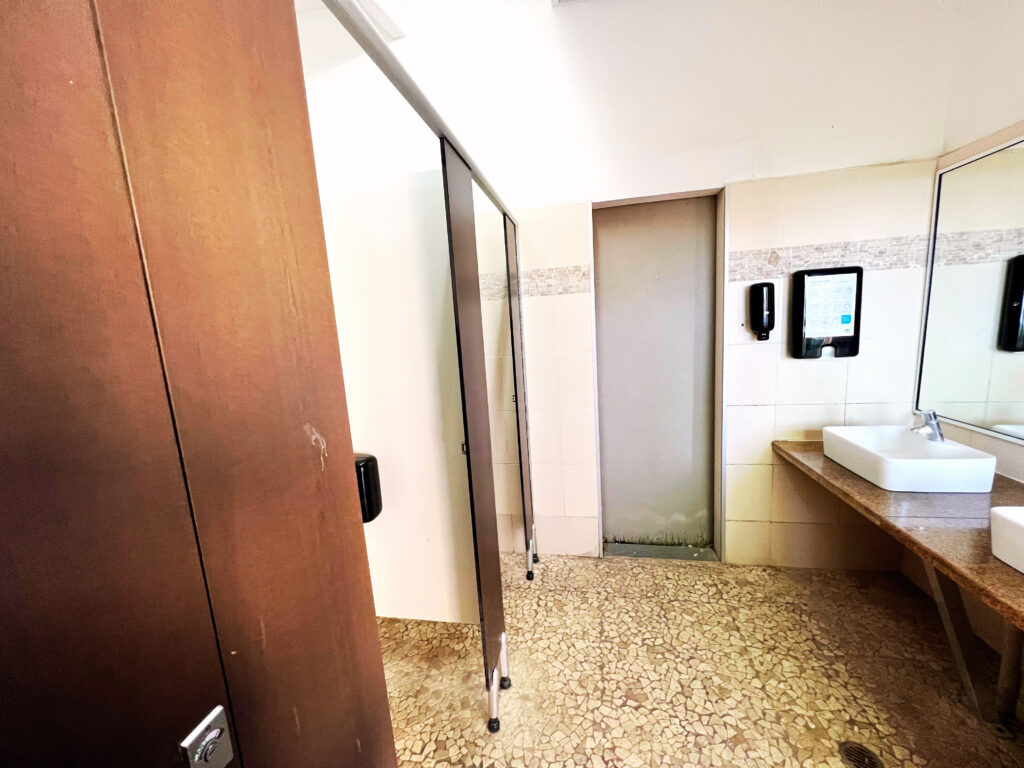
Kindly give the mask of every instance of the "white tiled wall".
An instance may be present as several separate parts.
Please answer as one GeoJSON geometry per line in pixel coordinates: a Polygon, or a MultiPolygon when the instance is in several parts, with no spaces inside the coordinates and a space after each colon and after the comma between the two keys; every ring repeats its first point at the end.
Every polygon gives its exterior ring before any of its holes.
{"type": "MultiPolygon", "coordinates": [[[[771,451],[771,440],[818,440],[825,425],[879,423],[910,424],[925,273],[923,266],[899,269],[876,269],[865,271],[860,354],[854,358],[791,359],[786,347],[790,277],[775,279],[777,318],[770,340],[761,343],[746,328],[747,289],[754,281],[730,281],[726,285],[725,430],[725,552],[729,562],[814,567],[898,568],[900,551],[890,538],[793,469],[778,462],[771,451]]],[[[828,242],[925,235],[928,230],[934,162],[924,162],[735,185],[729,191],[730,248],[749,250],[828,242]]]]}
{"type": "MultiPolygon", "coordinates": [[[[755,280],[727,282],[725,301],[725,551],[730,562],[815,567],[897,568],[901,552],[890,538],[773,456],[771,441],[820,439],[822,426],[837,424],[911,424],[925,274],[924,263],[903,257],[900,268],[883,269],[877,256],[864,276],[861,348],[857,358],[794,360],[785,349],[790,278],[775,278],[777,324],[769,342],[759,342],[746,328],[746,291],[755,280]]],[[[599,484],[597,479],[592,293],[524,297],[523,304],[535,510],[541,551],[599,554],[599,484]]],[[[880,241],[886,238],[924,238],[928,234],[935,163],[923,161],[738,184],[729,187],[729,249],[746,251],[844,241],[880,241]]],[[[591,205],[581,204],[520,213],[521,269],[592,265],[591,205]]],[[[977,435],[963,438],[1000,456],[1000,471],[1024,478],[1024,447],[977,435]]]]}
{"type": "MultiPolygon", "coordinates": [[[[530,431],[534,511],[539,551],[543,553],[598,555],[600,551],[599,514],[594,382],[593,307],[592,292],[523,296],[522,304],[530,431]]],[[[589,203],[519,212],[520,270],[554,267],[592,266],[591,209],[589,203]]]]}

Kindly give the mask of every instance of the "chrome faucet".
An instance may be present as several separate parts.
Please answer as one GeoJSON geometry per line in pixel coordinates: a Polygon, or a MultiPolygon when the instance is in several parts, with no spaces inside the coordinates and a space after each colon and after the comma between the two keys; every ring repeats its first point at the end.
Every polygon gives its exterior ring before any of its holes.
{"type": "Polygon", "coordinates": [[[934,410],[921,411],[921,415],[923,422],[921,425],[910,428],[912,432],[926,435],[929,440],[941,442],[945,440],[937,414],[934,410]]]}

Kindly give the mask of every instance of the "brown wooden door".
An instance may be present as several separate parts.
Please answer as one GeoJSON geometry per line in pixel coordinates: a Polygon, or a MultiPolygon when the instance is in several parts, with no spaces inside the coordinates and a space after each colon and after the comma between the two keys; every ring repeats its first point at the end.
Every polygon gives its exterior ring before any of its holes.
{"type": "Polygon", "coordinates": [[[199,0],[171,3],[95,0],[150,279],[171,396],[245,765],[274,767],[394,766],[396,761],[361,520],[292,0],[245,3],[199,0]]]}
{"type": "Polygon", "coordinates": [[[529,438],[525,373],[525,356],[522,332],[520,282],[516,225],[508,215],[503,215],[506,247],[513,369],[519,446],[525,544],[528,555],[527,569],[528,577],[532,578],[532,560],[529,556],[536,558],[536,548],[532,499],[532,487],[529,451],[529,438]]]}
{"type": "Polygon", "coordinates": [[[468,166],[449,143],[441,139],[450,249],[465,433],[468,447],[467,464],[471,495],[471,504],[486,685],[490,688],[492,671],[498,667],[502,635],[505,631],[490,433],[484,342],[472,191],[472,175],[468,166]]]}
{"type": "Polygon", "coordinates": [[[179,744],[214,706],[228,704],[176,441],[99,46],[88,0],[4,2],[0,11],[0,337],[0,766],[176,766],[179,744]]]}

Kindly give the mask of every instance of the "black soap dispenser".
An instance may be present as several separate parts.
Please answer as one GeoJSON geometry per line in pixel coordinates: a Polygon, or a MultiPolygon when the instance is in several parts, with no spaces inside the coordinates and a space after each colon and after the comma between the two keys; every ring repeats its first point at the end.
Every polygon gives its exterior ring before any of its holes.
{"type": "Polygon", "coordinates": [[[768,340],[770,333],[775,327],[775,295],[774,284],[769,281],[752,285],[749,290],[749,330],[756,334],[758,340],[768,340]]]}

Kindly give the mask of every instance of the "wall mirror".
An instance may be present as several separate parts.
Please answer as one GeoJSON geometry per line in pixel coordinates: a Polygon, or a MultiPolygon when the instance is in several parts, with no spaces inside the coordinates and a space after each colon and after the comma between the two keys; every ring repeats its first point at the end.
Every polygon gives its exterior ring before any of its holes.
{"type": "Polygon", "coordinates": [[[1009,437],[1024,439],[1024,328],[1021,311],[1021,293],[1024,289],[1024,141],[1019,141],[939,173],[925,325],[916,406],[922,410],[934,410],[947,419],[1009,437]]]}

